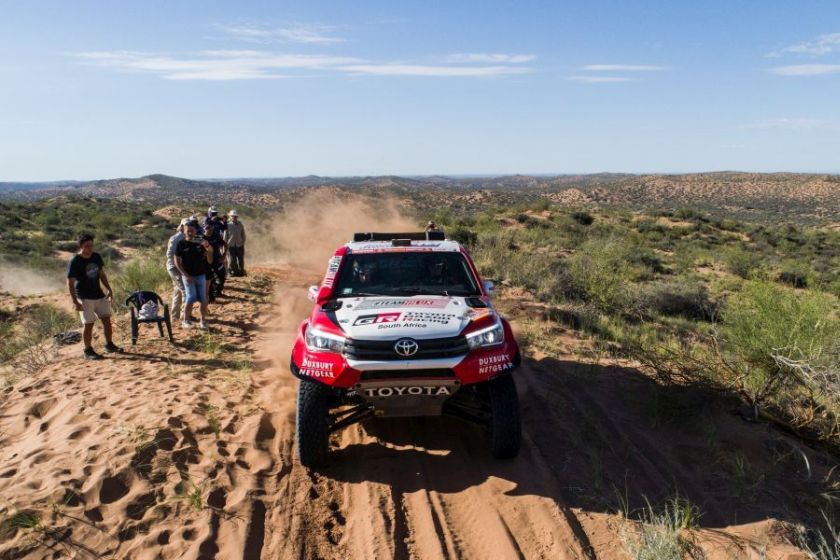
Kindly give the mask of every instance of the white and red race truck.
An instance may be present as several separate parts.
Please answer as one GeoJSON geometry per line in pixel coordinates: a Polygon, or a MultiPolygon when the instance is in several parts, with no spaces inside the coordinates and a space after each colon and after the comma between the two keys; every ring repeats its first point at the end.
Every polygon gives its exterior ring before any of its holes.
{"type": "Polygon", "coordinates": [[[311,314],[299,327],[291,358],[291,372],[300,379],[297,413],[298,452],[304,466],[323,466],[328,460],[330,434],[369,417],[454,415],[487,428],[491,451],[496,458],[511,458],[518,453],[521,441],[521,422],[516,388],[510,373],[520,364],[520,352],[508,322],[498,314],[491,302],[492,282],[482,282],[467,251],[457,241],[447,240],[441,231],[422,233],[355,233],[353,241],[337,249],[329,262],[323,283],[309,288],[309,297],[315,304],[311,314]]]}

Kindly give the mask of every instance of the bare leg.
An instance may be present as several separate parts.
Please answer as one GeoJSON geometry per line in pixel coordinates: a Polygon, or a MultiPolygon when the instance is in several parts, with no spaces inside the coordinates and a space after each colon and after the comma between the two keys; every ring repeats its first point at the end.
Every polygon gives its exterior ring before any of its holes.
{"type": "Polygon", "coordinates": [[[207,311],[208,305],[206,301],[200,303],[199,314],[200,312],[200,319],[201,323],[206,322],[207,316],[207,311]]]}
{"type": "Polygon", "coordinates": [[[112,338],[113,332],[112,323],[110,317],[106,317],[101,319],[103,326],[104,333],[107,344],[113,344],[112,338]]]}
{"type": "Polygon", "coordinates": [[[192,316],[192,310],[194,303],[190,302],[185,305],[184,318],[184,320],[191,320],[192,316]]]}
{"type": "Polygon", "coordinates": [[[92,347],[92,341],[93,323],[84,324],[83,331],[83,339],[85,348],[88,349],[92,347]]]}

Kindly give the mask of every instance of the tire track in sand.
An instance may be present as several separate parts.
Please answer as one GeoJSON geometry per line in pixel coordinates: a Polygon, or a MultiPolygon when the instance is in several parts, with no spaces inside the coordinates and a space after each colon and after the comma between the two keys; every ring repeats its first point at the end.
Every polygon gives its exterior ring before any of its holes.
{"type": "MultiPolygon", "coordinates": [[[[334,438],[332,465],[318,473],[309,473],[295,462],[265,487],[268,507],[262,558],[277,557],[460,558],[594,558],[589,540],[574,512],[563,504],[559,484],[545,458],[534,448],[526,431],[522,455],[514,461],[494,461],[490,456],[481,429],[447,418],[376,419],[346,430],[334,438]]],[[[279,424],[272,454],[278,464],[288,465],[294,442],[294,411],[297,382],[288,371],[288,356],[298,322],[310,312],[303,284],[290,281],[290,274],[279,272],[277,314],[265,321],[261,328],[265,344],[263,354],[273,365],[255,376],[262,398],[262,405],[279,424]]]]}

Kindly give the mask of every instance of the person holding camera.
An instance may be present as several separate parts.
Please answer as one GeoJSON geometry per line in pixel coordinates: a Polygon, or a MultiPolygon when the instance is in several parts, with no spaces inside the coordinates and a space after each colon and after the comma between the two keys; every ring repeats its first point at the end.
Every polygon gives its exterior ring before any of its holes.
{"type": "Polygon", "coordinates": [[[179,241],[175,251],[175,264],[182,277],[186,298],[184,316],[181,326],[188,329],[193,328],[192,315],[192,310],[195,303],[199,303],[200,328],[205,330],[208,328],[207,321],[207,303],[206,266],[212,263],[213,255],[212,247],[208,241],[196,235],[196,225],[191,221],[184,228],[184,239],[179,241]]]}

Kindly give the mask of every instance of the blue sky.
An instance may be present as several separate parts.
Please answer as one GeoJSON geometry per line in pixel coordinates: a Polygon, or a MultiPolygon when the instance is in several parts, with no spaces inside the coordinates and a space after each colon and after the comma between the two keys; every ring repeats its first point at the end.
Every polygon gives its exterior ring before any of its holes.
{"type": "Polygon", "coordinates": [[[835,0],[674,1],[408,2],[357,0],[353,2],[0,1],[0,181],[104,178],[161,173],[190,177],[220,177],[320,175],[625,172],[681,172],[719,170],[840,172],[840,4],[835,0]]]}

